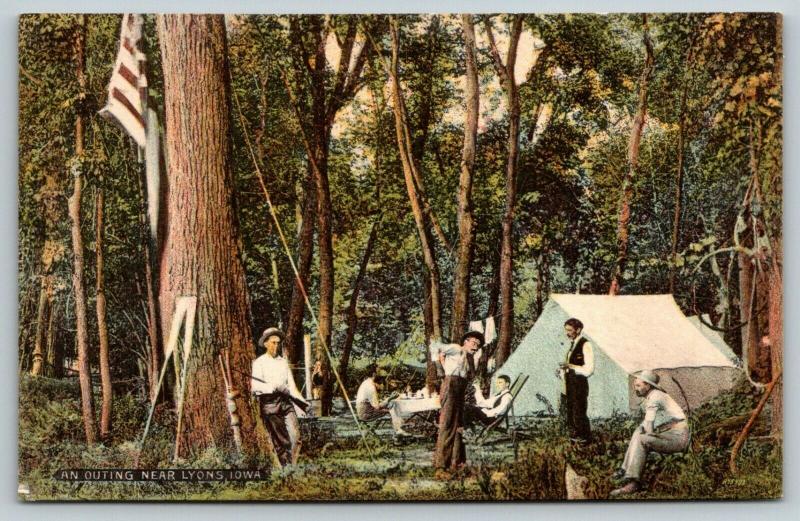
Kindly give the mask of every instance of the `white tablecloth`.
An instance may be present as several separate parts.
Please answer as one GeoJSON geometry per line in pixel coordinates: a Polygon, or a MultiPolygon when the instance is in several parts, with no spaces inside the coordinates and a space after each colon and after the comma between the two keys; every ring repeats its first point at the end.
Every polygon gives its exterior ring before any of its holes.
{"type": "Polygon", "coordinates": [[[391,402],[395,408],[396,412],[404,416],[409,416],[415,413],[432,410],[437,410],[441,408],[440,401],[438,397],[432,398],[408,399],[397,399],[391,402]]]}

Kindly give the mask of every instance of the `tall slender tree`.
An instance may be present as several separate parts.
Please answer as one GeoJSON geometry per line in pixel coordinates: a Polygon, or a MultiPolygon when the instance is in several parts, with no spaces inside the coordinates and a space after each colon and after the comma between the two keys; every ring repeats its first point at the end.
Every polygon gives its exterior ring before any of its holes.
{"type": "MultiPolygon", "coordinates": [[[[82,162],[85,158],[85,117],[81,107],[77,107],[75,118],[75,146],[71,169],[73,177],[73,192],[68,202],[68,209],[71,221],[71,229],[73,252],[73,273],[72,277],[75,302],[75,308],[79,380],[81,392],[82,413],[86,442],[91,445],[96,441],[96,428],[89,358],[90,349],[87,319],[87,310],[84,281],[84,250],[81,226],[81,205],[84,168],[82,162]]],[[[86,22],[85,15],[78,15],[78,27],[75,37],[75,52],[76,72],[79,88],[79,96],[85,96],[86,88],[85,68],[86,64],[86,22]]]]}
{"type": "Polygon", "coordinates": [[[502,224],[500,268],[500,310],[499,333],[496,351],[496,361],[498,368],[507,359],[511,352],[511,343],[513,336],[514,319],[513,252],[513,231],[515,216],[520,130],[520,99],[515,73],[518,46],[523,27],[524,15],[518,14],[512,17],[506,60],[504,64],[495,40],[492,19],[487,17],[484,24],[489,42],[492,62],[505,95],[509,122],[508,131],[505,188],[505,200],[502,224]]]}
{"type": "MultiPolygon", "coordinates": [[[[337,114],[362,86],[361,75],[369,53],[367,45],[357,44],[359,23],[356,16],[325,17],[318,15],[290,17],[290,43],[293,78],[283,77],[301,128],[315,187],[317,244],[319,263],[319,290],[318,327],[316,338],[316,357],[321,363],[324,384],[321,397],[323,414],[329,413],[332,401],[334,380],[328,355],[331,349],[334,293],[334,260],[332,226],[333,220],[328,168],[331,133],[337,114]],[[328,64],[326,52],[331,35],[339,47],[339,61],[334,74],[328,64]]],[[[302,319],[302,311],[294,301],[300,296],[294,295],[291,307],[296,312],[289,322],[293,329],[290,339],[295,345],[301,321],[296,320],[296,314],[302,319]]],[[[310,250],[310,246],[300,251],[301,260],[310,250]]],[[[304,227],[311,224],[304,219],[304,227]]]]}
{"type": "MultiPolygon", "coordinates": [[[[417,180],[422,178],[417,170],[419,166],[414,157],[410,130],[405,105],[405,101],[399,78],[400,29],[397,17],[391,16],[389,22],[391,45],[391,57],[389,62],[384,64],[390,80],[396,139],[403,172],[406,189],[420,242],[426,274],[423,284],[424,290],[424,300],[423,311],[425,316],[426,336],[426,344],[432,339],[441,339],[443,334],[440,274],[430,222],[426,215],[417,180]]],[[[433,387],[436,377],[435,367],[428,356],[426,381],[429,388],[433,387]]]]}
{"type": "Polygon", "coordinates": [[[623,179],[619,207],[617,234],[617,242],[618,250],[615,268],[609,291],[609,295],[617,295],[620,290],[628,258],[629,238],[629,229],[634,180],[638,177],[639,165],[639,151],[643,129],[646,121],[650,78],[654,68],[654,54],[652,42],[650,38],[647,14],[642,14],[643,32],[643,42],[645,50],[645,59],[639,82],[637,107],[632,126],[628,146],[628,165],[623,179]]]}
{"type": "Polygon", "coordinates": [[[474,225],[472,195],[472,188],[474,176],[479,106],[479,94],[477,64],[477,51],[473,16],[465,13],[461,18],[462,29],[464,34],[466,74],[464,138],[459,183],[457,219],[458,223],[459,237],[453,288],[453,307],[450,339],[457,339],[462,336],[467,327],[470,298],[470,279],[473,257],[474,225]]]}

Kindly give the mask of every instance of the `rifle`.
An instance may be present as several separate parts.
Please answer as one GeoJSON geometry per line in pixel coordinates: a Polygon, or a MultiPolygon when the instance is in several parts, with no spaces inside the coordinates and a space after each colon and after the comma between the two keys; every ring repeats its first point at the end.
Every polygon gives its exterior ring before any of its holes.
{"type": "MultiPolygon", "coordinates": [[[[311,404],[288,393],[276,390],[275,393],[287,398],[294,404],[298,406],[304,413],[307,412],[311,405],[311,404]]],[[[269,384],[264,380],[239,370],[231,368],[231,370],[245,376],[265,384],[269,384]]]]}

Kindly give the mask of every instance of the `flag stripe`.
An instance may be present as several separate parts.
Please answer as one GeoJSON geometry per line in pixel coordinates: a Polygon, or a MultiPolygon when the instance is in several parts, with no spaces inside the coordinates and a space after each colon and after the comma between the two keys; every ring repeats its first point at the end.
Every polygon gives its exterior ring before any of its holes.
{"type": "Polygon", "coordinates": [[[118,72],[133,88],[138,88],[136,75],[123,63],[119,64],[118,72]]]}
{"type": "Polygon", "coordinates": [[[144,64],[145,56],[138,48],[142,35],[143,18],[139,15],[133,14],[125,14],[122,21],[120,35],[120,43],[111,78],[108,87],[108,97],[106,106],[99,112],[102,116],[111,118],[123,128],[130,136],[134,138],[140,147],[145,147],[146,124],[144,116],[147,91],[147,83],[144,64]]]}
{"type": "Polygon", "coordinates": [[[123,93],[115,87],[112,87],[112,93],[113,97],[125,106],[131,114],[140,124],[144,128],[145,124],[144,120],[142,116],[136,109],[133,105],[123,93]]]}

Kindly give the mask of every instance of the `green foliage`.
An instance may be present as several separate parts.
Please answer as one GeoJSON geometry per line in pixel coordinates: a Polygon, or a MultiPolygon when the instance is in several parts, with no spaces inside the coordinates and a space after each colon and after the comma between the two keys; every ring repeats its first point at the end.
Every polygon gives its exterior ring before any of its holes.
{"type": "MultiPolygon", "coordinates": [[[[67,164],[75,160],[74,116],[86,115],[85,179],[83,228],[89,307],[94,306],[94,194],[102,185],[106,199],[106,289],[115,397],[112,446],[82,452],[76,387],[43,379],[21,379],[20,471],[40,482],[58,465],[133,461],[145,411],[143,403],[147,351],[141,185],[134,147],[121,130],[97,118],[118,46],[119,15],[86,15],[86,87],[82,92],[77,81],[74,44],[80,25],[79,15],[22,15],[19,25],[19,204],[20,372],[28,370],[36,331],[36,309],[43,276],[55,277],[55,347],[71,357],[74,347],[71,270],[72,253],[66,202],[73,187],[67,164]]],[[[782,53],[779,20],[770,14],[690,14],[651,14],[649,24],[656,55],[637,175],[632,182],[629,260],[622,293],[666,293],[671,269],[676,273],[675,297],[685,314],[706,313],[735,324],[738,293],[735,261],[712,252],[731,246],[741,202],[752,175],[757,174],[762,200],[752,211],[764,217],[773,248],[782,242],[782,53]],[[679,127],[685,95],[684,175],[682,200],[675,202],[679,127]],[[675,204],[682,206],[677,255],[670,255],[675,204]]],[[[521,132],[517,209],[514,223],[515,341],[521,338],[535,321],[550,292],[606,293],[617,254],[617,218],[643,56],[641,16],[580,14],[526,16],[525,28],[538,54],[530,70],[520,76],[521,132]]],[[[391,98],[387,98],[385,73],[372,48],[356,95],[335,115],[327,164],[332,201],[335,284],[332,352],[337,357],[345,334],[344,315],[371,225],[379,219],[380,227],[358,301],[352,370],[344,377],[348,390],[354,390],[366,361],[380,360],[402,383],[416,377],[401,363],[424,360],[424,265],[398,156],[391,98]]],[[[227,21],[233,114],[231,163],[234,171],[235,200],[254,331],[285,321],[294,282],[289,256],[296,257],[301,211],[309,195],[309,163],[301,129],[310,129],[309,114],[296,115],[283,81],[289,80],[303,104],[310,101],[301,49],[310,50],[322,16],[230,16],[227,21]],[[251,146],[290,251],[284,251],[253,163],[251,146]]],[[[429,204],[451,243],[457,237],[456,198],[463,140],[463,39],[458,17],[450,15],[401,15],[399,64],[414,151],[429,204]]],[[[562,498],[556,476],[567,463],[590,478],[590,496],[605,497],[610,474],[631,430],[628,420],[617,419],[604,426],[602,439],[585,454],[575,454],[545,428],[526,444],[517,463],[500,469],[488,463],[459,482],[420,491],[386,492],[392,480],[355,473],[340,482],[323,473],[231,489],[210,486],[197,496],[309,498],[314,485],[321,497],[444,498],[454,492],[470,498],[562,498]]],[[[481,110],[473,193],[475,240],[469,316],[474,319],[486,316],[499,259],[508,120],[477,17],[481,110]]],[[[766,484],[762,493],[749,478],[724,475],[724,451],[714,448],[658,460],[650,498],[660,494],[730,497],[740,494],[777,495],[780,485],[780,449],[745,445],[740,465],[766,484]]],[[[170,459],[174,417],[161,406],[142,462],[153,466],[170,459]]],[[[694,413],[698,427],[747,412],[756,398],[744,389],[694,413]]],[[[163,113],[162,74],[152,15],[145,22],[150,104],[163,113]]],[[[444,324],[449,324],[454,255],[436,241],[443,291],[444,324]]],[[[378,45],[388,50],[384,16],[358,18],[358,35],[368,31],[378,45]]],[[[55,496],[119,493],[114,486],[69,488],[41,484],[55,496]]],[[[350,15],[331,16],[332,41],[345,38],[350,15]]],[[[318,262],[315,257],[308,292],[312,307],[318,304],[318,262]]],[[[325,63],[325,89],[334,89],[335,64],[325,63]]],[[[153,497],[157,489],[141,486],[132,497],[153,497]]],[[[505,16],[495,17],[498,36],[506,37],[505,16]]],[[[740,351],[738,330],[727,332],[734,351],[740,351]]],[[[90,338],[96,338],[95,313],[89,313],[90,338]]],[[[315,335],[315,327],[307,317],[304,331],[315,335]]],[[[190,493],[176,485],[170,498],[190,493]]],[[[228,456],[206,454],[209,464],[228,456]]],[[[328,451],[358,450],[333,444],[328,451]]]]}

